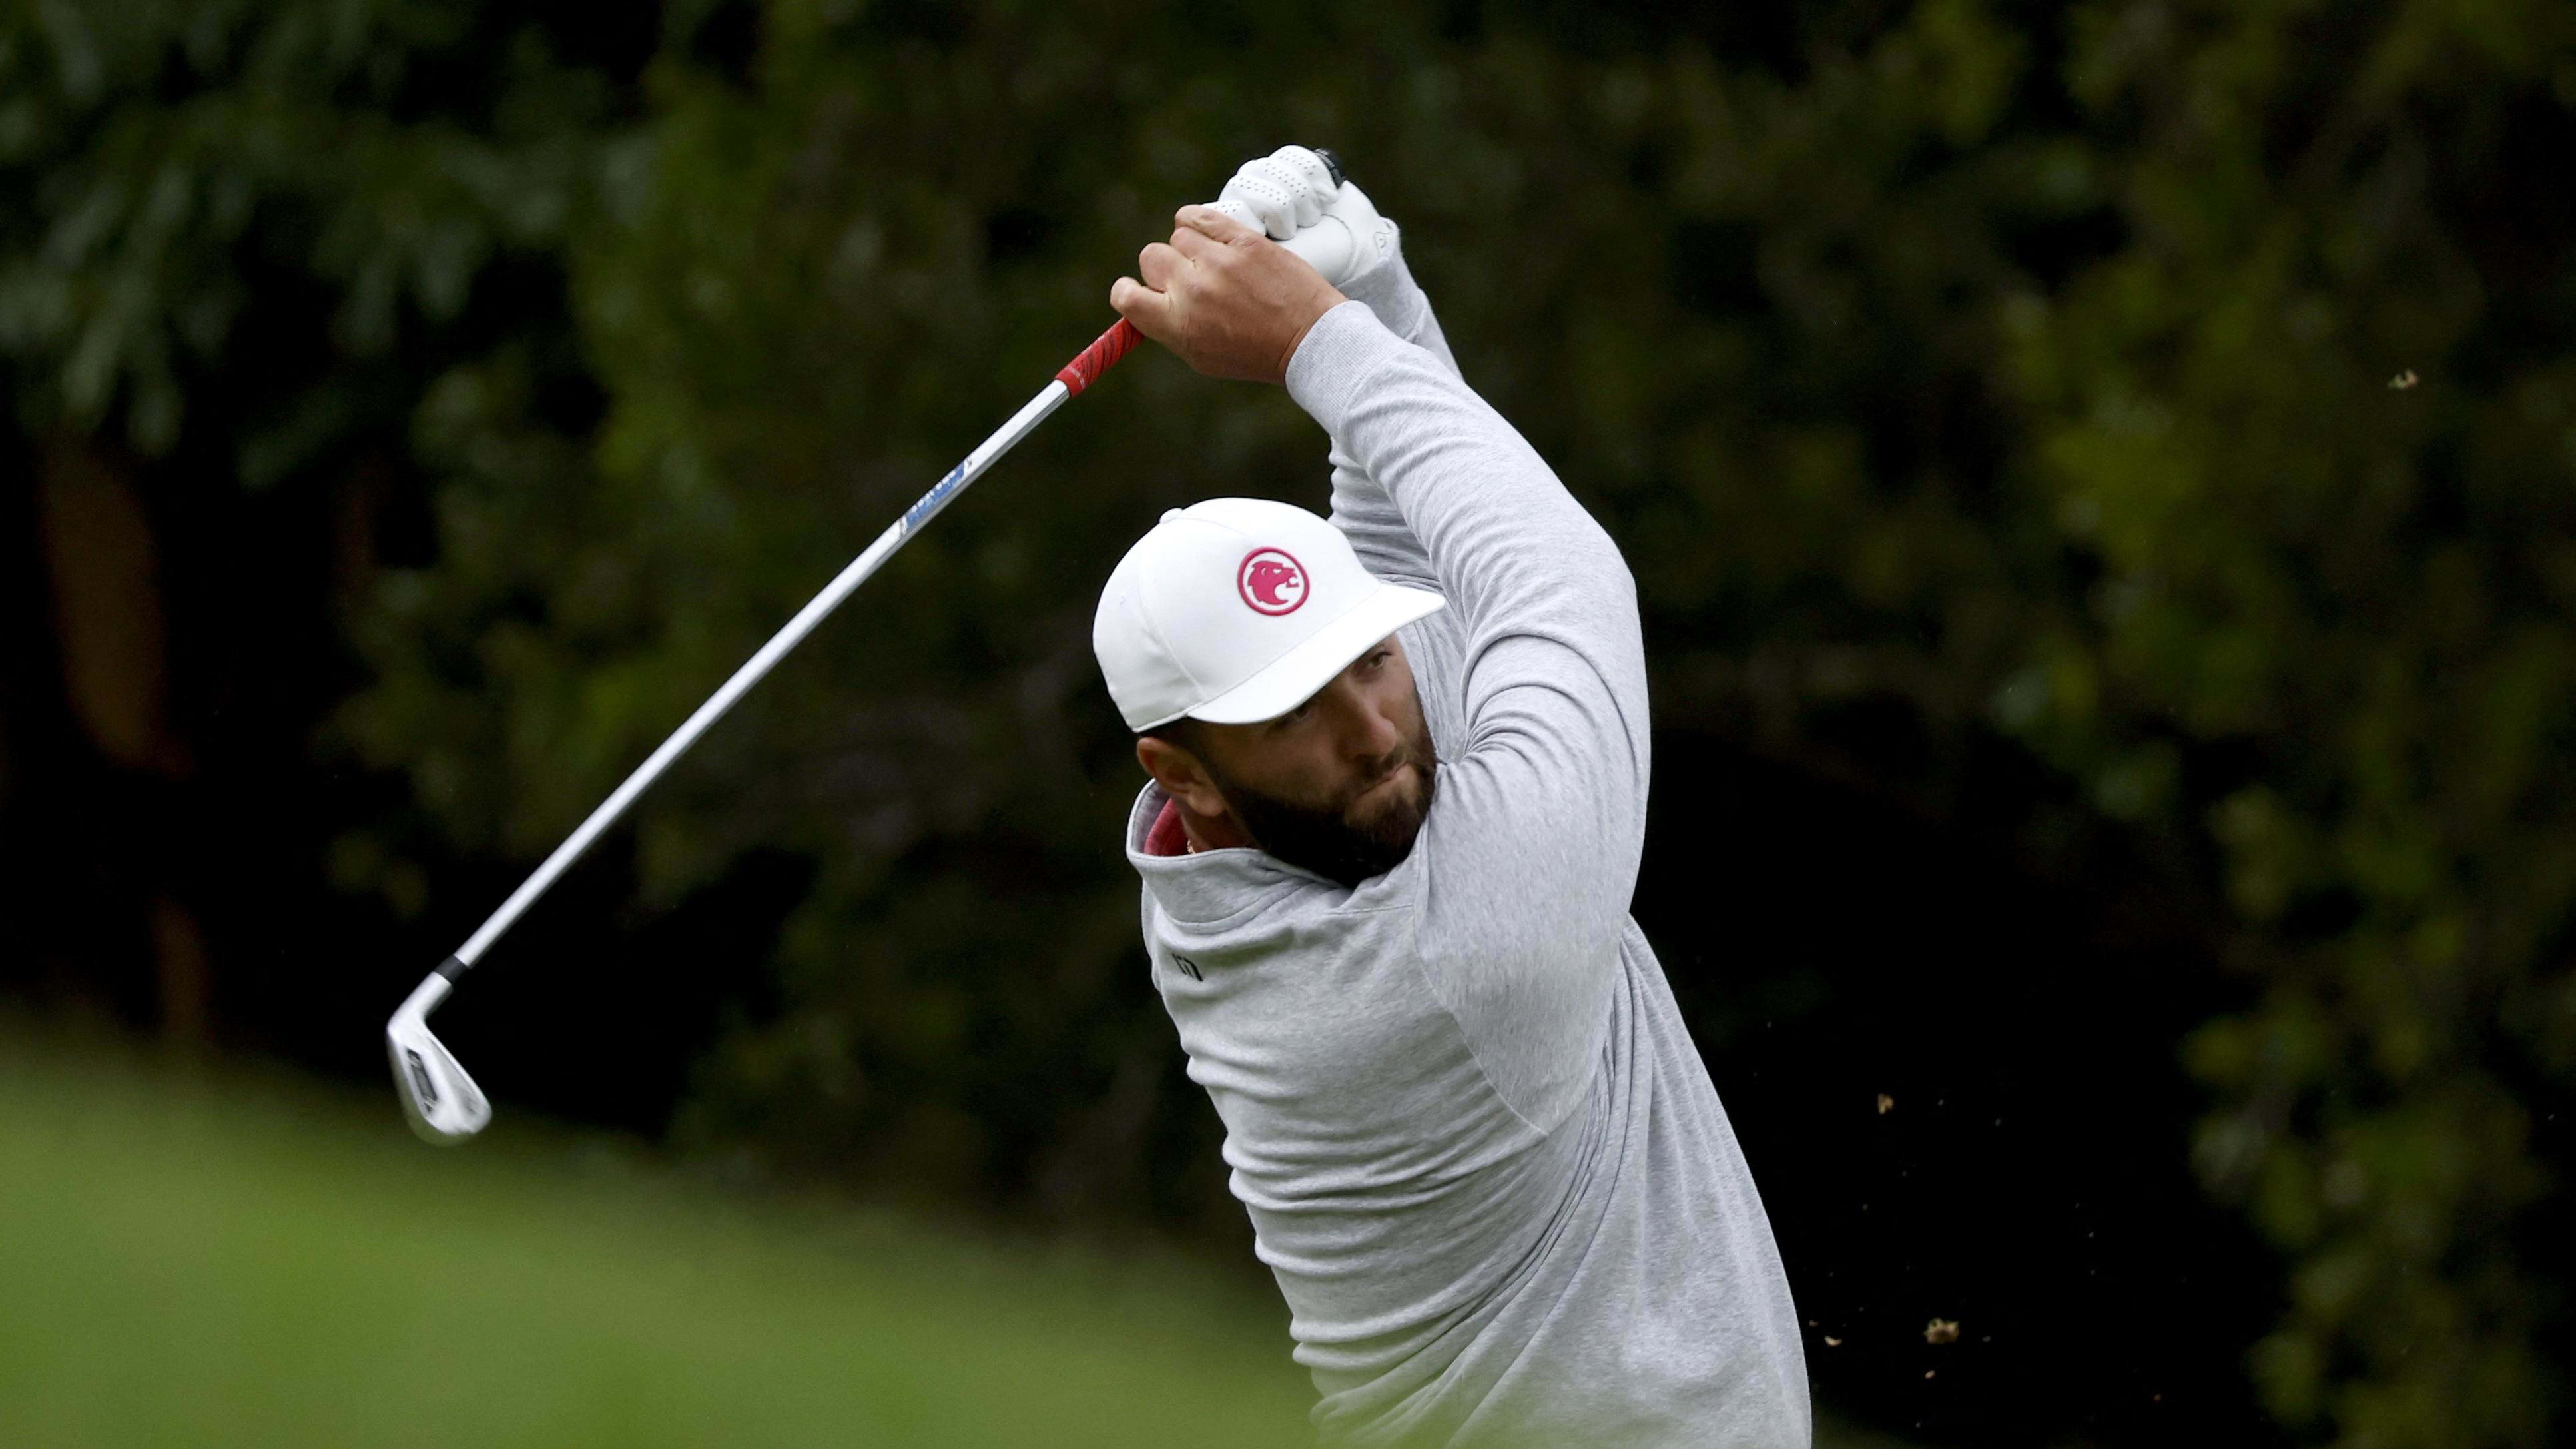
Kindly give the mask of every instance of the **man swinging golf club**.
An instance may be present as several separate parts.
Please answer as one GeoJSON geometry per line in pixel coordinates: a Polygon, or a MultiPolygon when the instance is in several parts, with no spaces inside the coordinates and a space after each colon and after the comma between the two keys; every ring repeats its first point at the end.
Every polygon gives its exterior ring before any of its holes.
{"type": "Polygon", "coordinates": [[[1633,583],[1615,546],[1517,432],[1465,385],[1388,223],[1315,153],[1293,147],[1244,167],[1216,207],[1189,206],[1109,299],[1138,329],[1208,376],[1282,384],[1331,437],[1331,520],[1285,504],[1223,497],[1167,514],[1111,572],[1095,617],[1095,652],[1149,777],[1126,829],[1155,983],[1227,1131],[1224,1154],[1320,1397],[1314,1423],[1326,1442],[1804,1448],[1812,1439],[1802,1345],[1778,1250],[1747,1167],[1648,942],[1627,914],[1641,856],[1649,767],[1646,677],[1633,583]],[[1328,255],[1331,281],[1289,248],[1335,226],[1328,255]]]}

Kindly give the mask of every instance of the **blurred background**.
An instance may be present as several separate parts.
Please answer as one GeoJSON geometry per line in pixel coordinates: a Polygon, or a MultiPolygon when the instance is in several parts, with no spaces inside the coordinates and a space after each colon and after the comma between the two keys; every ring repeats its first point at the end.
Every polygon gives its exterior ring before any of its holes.
{"type": "Polygon", "coordinates": [[[1204,381],[1147,348],[1010,458],[761,687],[496,951],[437,1023],[501,1105],[496,1140],[441,1156],[403,1136],[378,1045],[389,1010],[740,659],[1108,320],[1107,284],[1240,161],[1290,141],[1331,146],[1393,218],[1471,382],[1524,430],[1625,548],[1642,586],[1660,738],[1640,919],[1661,953],[1771,1211],[1831,1444],[2530,1446],[2568,1435],[2576,975],[2576,9],[2557,0],[1646,3],[1300,3],[1254,8],[840,0],[16,0],[0,35],[0,1143],[0,1436],[12,1443],[1301,1443],[1307,1392],[1142,955],[1118,832],[1139,775],[1087,648],[1098,584],[1161,509],[1228,492],[1323,504],[1323,439],[1283,395],[1204,381]]]}

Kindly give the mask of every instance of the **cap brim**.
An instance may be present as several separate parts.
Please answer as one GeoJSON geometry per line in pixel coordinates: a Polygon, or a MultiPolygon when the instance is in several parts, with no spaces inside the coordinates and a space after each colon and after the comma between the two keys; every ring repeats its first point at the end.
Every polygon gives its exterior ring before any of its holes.
{"type": "Polygon", "coordinates": [[[1368,649],[1403,626],[1446,607],[1438,593],[1383,582],[1367,598],[1231,690],[1185,712],[1190,717],[1218,724],[1248,724],[1272,719],[1300,705],[1368,649]]]}

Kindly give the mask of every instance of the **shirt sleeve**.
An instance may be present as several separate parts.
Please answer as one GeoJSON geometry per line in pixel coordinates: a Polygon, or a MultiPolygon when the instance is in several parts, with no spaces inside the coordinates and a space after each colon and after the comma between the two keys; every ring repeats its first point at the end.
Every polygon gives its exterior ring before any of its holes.
{"type": "Polygon", "coordinates": [[[1366,304],[1346,302],[1319,319],[1290,363],[1288,387],[1417,539],[1428,582],[1447,596],[1464,644],[1459,680],[1468,742],[1463,759],[1443,760],[1435,802],[1409,865],[1423,871],[1419,955],[1498,1090],[1532,1124],[1549,1131],[1582,1101],[1605,1030],[1642,845],[1649,764],[1647,690],[1634,582],[1616,547],[1527,442],[1435,354],[1396,335],[1366,304]]]}
{"type": "MultiPolygon", "coordinates": [[[[1401,513],[1376,481],[1335,435],[1329,456],[1332,482],[1330,518],[1347,536],[1364,567],[1382,579],[1418,587],[1436,587],[1427,553],[1401,513]]],[[[1344,290],[1346,297],[1363,303],[1392,335],[1421,349],[1453,378],[1462,377],[1427,298],[1405,264],[1400,239],[1391,257],[1344,290]]]]}

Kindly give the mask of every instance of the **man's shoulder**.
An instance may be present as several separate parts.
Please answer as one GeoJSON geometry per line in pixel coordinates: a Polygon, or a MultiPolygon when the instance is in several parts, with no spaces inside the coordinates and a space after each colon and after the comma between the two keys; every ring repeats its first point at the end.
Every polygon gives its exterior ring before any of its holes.
{"type": "MultiPolygon", "coordinates": [[[[1419,975],[1417,919],[1421,897],[1418,875],[1408,864],[1349,889],[1273,862],[1264,883],[1241,882],[1241,889],[1205,904],[1231,908],[1222,914],[1185,917],[1170,911],[1149,889],[1146,906],[1148,946],[1160,953],[1189,956],[1215,990],[1210,1000],[1238,1001],[1249,1007],[1287,1006],[1327,998],[1357,1000],[1402,990],[1419,975]]],[[[1203,855],[1195,860],[1223,865],[1203,855]]]]}

